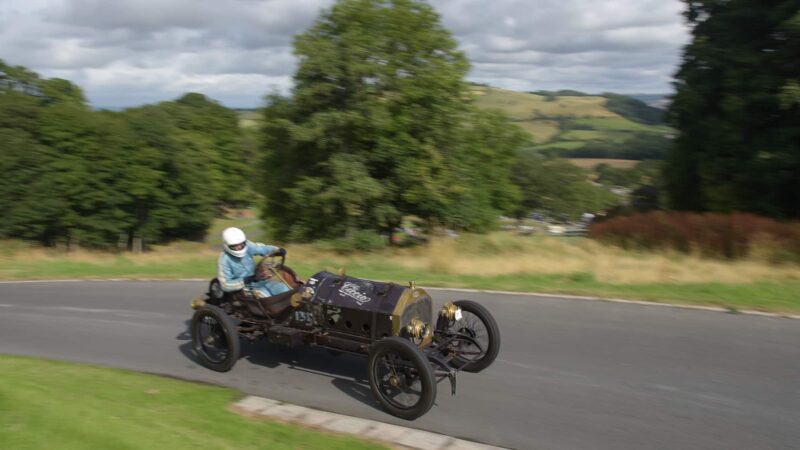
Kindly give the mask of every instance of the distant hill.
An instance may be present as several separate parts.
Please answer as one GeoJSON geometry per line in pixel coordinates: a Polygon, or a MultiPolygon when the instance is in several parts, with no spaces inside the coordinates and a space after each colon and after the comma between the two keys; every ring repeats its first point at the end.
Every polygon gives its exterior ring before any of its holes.
{"type": "Polygon", "coordinates": [[[667,94],[629,94],[626,96],[639,100],[643,102],[649,106],[662,109],[666,109],[670,102],[669,95],[667,94]]]}
{"type": "MultiPolygon", "coordinates": [[[[669,145],[674,131],[663,123],[665,110],[653,107],[634,97],[610,93],[599,95],[588,94],[573,90],[521,92],[489,87],[484,85],[472,85],[478,106],[502,111],[518,125],[530,134],[534,145],[531,150],[573,158],[602,158],[631,160],[650,159],[662,159],[669,145]]],[[[261,114],[255,109],[237,109],[240,126],[253,129],[261,123],[261,114]]],[[[649,100],[665,99],[665,96],[652,95],[649,100]]]]}
{"type": "Polygon", "coordinates": [[[519,92],[474,84],[473,89],[479,106],[502,111],[531,135],[534,145],[533,150],[569,157],[632,159],[662,159],[673,135],[673,130],[664,124],[664,110],[652,107],[633,97],[616,94],[591,95],[576,91],[555,91],[519,92]]]}

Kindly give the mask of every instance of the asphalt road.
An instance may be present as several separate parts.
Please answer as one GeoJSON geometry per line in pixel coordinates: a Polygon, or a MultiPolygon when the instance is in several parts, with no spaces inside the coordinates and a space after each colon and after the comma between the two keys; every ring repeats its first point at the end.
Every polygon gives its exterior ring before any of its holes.
{"type": "Polygon", "coordinates": [[[436,404],[428,414],[410,423],[384,413],[373,399],[366,380],[366,360],[352,356],[335,357],[318,348],[290,349],[264,343],[243,346],[243,356],[231,372],[220,374],[197,365],[188,343],[189,300],[205,290],[204,282],[169,282],[100,282],[0,283],[0,353],[24,354],[100,364],[226,385],[253,394],[302,405],[409,426],[491,444],[522,449],[800,449],[800,320],[747,316],[704,311],[529,296],[474,294],[433,291],[436,308],[448,299],[468,298],[480,301],[492,312],[501,328],[503,343],[496,363],[480,374],[460,373],[457,396],[450,396],[448,385],[441,383],[436,404]]]}

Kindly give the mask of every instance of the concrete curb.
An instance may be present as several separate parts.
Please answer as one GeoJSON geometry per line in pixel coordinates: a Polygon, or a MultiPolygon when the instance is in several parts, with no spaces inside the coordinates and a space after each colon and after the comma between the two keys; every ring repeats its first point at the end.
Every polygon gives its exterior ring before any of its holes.
{"type": "Polygon", "coordinates": [[[421,450],[486,450],[502,448],[459,439],[444,435],[340,414],[322,411],[255,396],[248,396],[232,405],[233,410],[244,415],[264,418],[311,427],[330,432],[350,435],[387,444],[395,448],[421,450]]]}
{"type": "MultiPolygon", "coordinates": [[[[507,291],[440,287],[428,287],[420,286],[429,291],[446,291],[521,296],[529,296],[551,298],[555,297],[561,299],[591,301],[597,301],[661,307],[721,312],[725,313],[800,320],[800,315],[780,313],[774,313],[752,310],[736,310],[720,307],[665,303],[650,301],[586,296],[552,293],[507,291]]],[[[126,281],[147,282],[168,282],[172,281],[193,282],[208,281],[204,278],[179,278],[175,279],[157,278],[109,278],[107,279],[62,279],[40,280],[10,280],[0,281],[0,284],[6,284],[76,282],[122,282],[126,281]]]]}

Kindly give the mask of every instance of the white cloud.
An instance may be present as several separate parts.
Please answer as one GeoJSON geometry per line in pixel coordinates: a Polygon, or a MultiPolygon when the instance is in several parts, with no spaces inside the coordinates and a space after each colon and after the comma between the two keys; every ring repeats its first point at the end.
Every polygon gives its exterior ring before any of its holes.
{"type": "MultiPolygon", "coordinates": [[[[321,9],[331,6],[333,0],[4,0],[0,5],[0,55],[7,63],[24,65],[46,76],[65,77],[81,85],[95,106],[127,106],[174,98],[189,90],[200,91],[231,106],[250,107],[261,104],[263,96],[272,89],[289,90],[296,63],[291,52],[292,37],[312,24],[321,9]]],[[[450,29],[473,64],[468,79],[513,89],[526,90],[571,88],[591,92],[667,92],[681,47],[689,36],[680,16],[681,4],[678,0],[431,0],[446,28],[450,29]]]]}

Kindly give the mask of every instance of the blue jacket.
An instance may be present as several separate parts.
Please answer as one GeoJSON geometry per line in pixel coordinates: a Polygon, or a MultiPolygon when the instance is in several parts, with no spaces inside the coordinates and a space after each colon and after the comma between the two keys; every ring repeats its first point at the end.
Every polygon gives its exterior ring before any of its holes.
{"type": "Polygon", "coordinates": [[[246,243],[246,254],[240,258],[235,257],[224,251],[221,254],[218,261],[218,272],[217,277],[224,292],[234,292],[245,288],[244,278],[253,274],[256,266],[253,256],[266,256],[278,250],[278,247],[267,245],[260,243],[254,243],[248,240],[246,243]]]}

